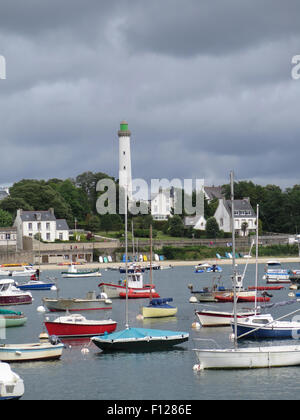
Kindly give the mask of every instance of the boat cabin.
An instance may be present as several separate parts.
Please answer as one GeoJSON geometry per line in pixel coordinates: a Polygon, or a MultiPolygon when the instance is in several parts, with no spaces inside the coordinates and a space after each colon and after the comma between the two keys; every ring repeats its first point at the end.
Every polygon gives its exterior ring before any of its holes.
{"type": "Polygon", "coordinates": [[[142,273],[136,272],[134,273],[132,273],[128,274],[128,287],[131,288],[143,288],[143,277],[142,273]]]}

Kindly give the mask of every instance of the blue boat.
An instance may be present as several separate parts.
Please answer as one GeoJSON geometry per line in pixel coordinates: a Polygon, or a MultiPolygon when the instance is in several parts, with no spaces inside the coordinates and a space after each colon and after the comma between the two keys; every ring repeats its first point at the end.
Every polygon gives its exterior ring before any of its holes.
{"type": "Polygon", "coordinates": [[[57,285],[54,285],[56,284],[52,282],[46,283],[42,281],[31,280],[21,285],[19,284],[16,286],[21,290],[51,290],[52,287],[57,285]]]}
{"type": "Polygon", "coordinates": [[[238,338],[263,339],[300,339],[300,322],[296,321],[284,321],[274,320],[270,314],[262,314],[253,316],[237,321],[237,332],[238,338]]]}

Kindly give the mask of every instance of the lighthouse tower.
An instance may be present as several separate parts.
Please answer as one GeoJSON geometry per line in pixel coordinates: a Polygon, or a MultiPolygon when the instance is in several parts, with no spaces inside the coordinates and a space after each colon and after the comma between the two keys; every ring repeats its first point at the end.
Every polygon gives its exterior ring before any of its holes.
{"type": "Polygon", "coordinates": [[[128,128],[128,124],[125,120],[120,123],[120,130],[118,131],[119,143],[119,186],[127,191],[129,202],[133,200],[132,193],[132,182],[131,163],[130,140],[131,133],[128,128]]]}

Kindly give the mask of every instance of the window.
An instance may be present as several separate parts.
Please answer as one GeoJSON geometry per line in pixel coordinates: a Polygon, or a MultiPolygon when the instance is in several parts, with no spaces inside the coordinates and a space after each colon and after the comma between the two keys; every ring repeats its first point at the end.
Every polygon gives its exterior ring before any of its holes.
{"type": "Polygon", "coordinates": [[[40,232],[41,228],[41,223],[39,223],[41,222],[37,223],[37,228],[40,232]]]}
{"type": "Polygon", "coordinates": [[[124,166],[123,169],[126,170],[126,166],[124,166]]]}
{"type": "Polygon", "coordinates": [[[50,233],[46,233],[46,240],[49,241],[50,241],[50,233]]]}
{"type": "Polygon", "coordinates": [[[46,224],[46,229],[49,230],[50,230],[50,224],[48,221],[46,224]]]}
{"type": "Polygon", "coordinates": [[[223,225],[223,218],[220,218],[220,227],[224,226],[223,225]]]}
{"type": "Polygon", "coordinates": [[[10,240],[11,239],[11,235],[10,234],[6,234],[5,237],[6,240],[10,240]]]}
{"type": "Polygon", "coordinates": [[[59,233],[59,240],[63,240],[63,233],[59,233]]]}
{"type": "Polygon", "coordinates": [[[124,157],[126,153],[124,150],[123,153],[124,157]]]}
{"type": "Polygon", "coordinates": [[[28,230],[32,230],[32,223],[28,223],[28,230]]]}

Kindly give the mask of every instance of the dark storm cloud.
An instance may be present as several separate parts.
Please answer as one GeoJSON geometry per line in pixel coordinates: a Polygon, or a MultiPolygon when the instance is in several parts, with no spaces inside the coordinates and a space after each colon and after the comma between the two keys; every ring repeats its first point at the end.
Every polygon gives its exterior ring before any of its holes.
{"type": "Polygon", "coordinates": [[[297,164],[299,131],[298,104],[300,96],[300,81],[291,80],[291,57],[300,53],[299,3],[293,0],[283,3],[278,0],[245,2],[227,1],[166,0],[162,1],[112,0],[66,1],[16,0],[0,5],[0,51],[7,59],[7,80],[0,81],[1,149],[2,162],[0,184],[11,182],[24,178],[43,178],[75,176],[86,170],[106,172],[118,177],[118,143],[117,132],[120,120],[127,119],[132,133],[132,170],[134,178],[204,178],[211,183],[226,183],[229,171],[235,168],[238,177],[264,183],[280,182],[284,185],[296,183],[298,178],[297,164]]]}

